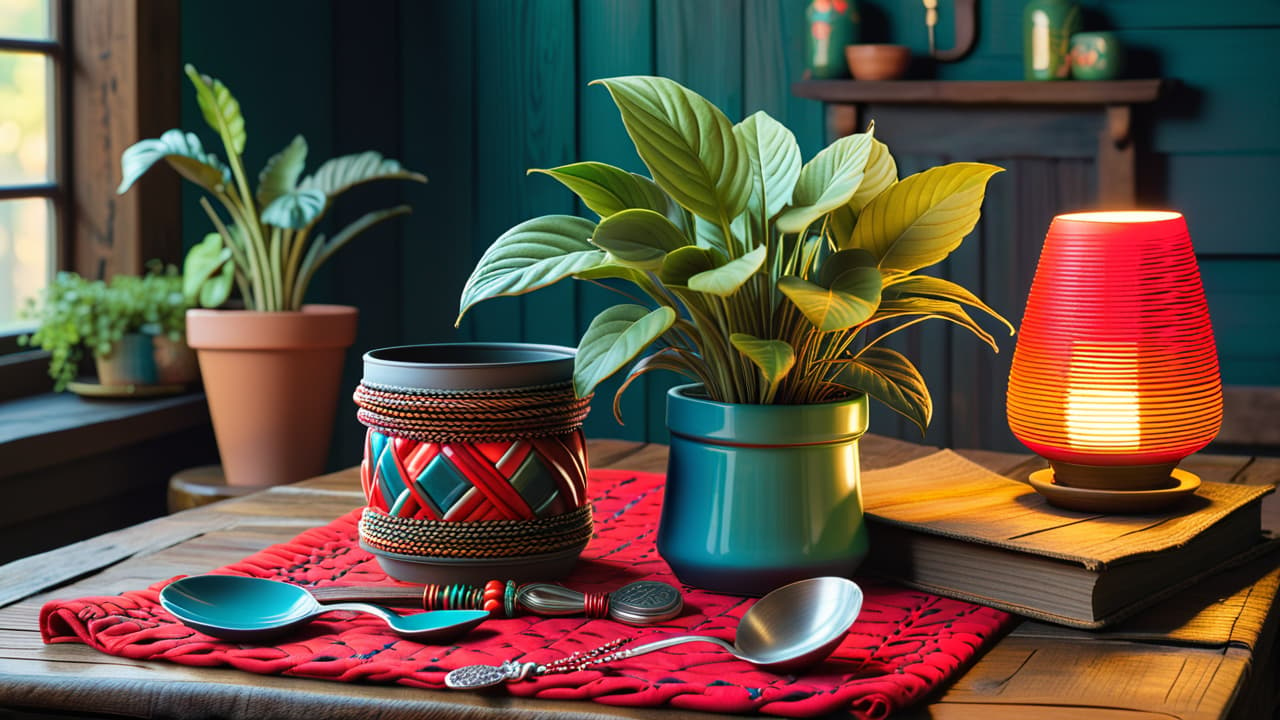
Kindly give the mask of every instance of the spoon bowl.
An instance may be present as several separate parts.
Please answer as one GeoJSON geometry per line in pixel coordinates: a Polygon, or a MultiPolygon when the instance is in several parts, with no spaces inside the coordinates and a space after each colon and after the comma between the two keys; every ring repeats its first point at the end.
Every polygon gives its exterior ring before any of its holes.
{"type": "Polygon", "coordinates": [[[338,610],[350,610],[377,615],[395,632],[405,638],[422,642],[443,643],[460,636],[489,617],[489,612],[478,610],[447,610],[401,615],[377,605],[353,602],[321,604],[304,588],[287,583],[259,578],[225,575],[200,575],[187,577],[169,584],[160,593],[160,602],[164,609],[187,625],[214,637],[231,640],[259,640],[281,635],[321,614],[338,610]]]}

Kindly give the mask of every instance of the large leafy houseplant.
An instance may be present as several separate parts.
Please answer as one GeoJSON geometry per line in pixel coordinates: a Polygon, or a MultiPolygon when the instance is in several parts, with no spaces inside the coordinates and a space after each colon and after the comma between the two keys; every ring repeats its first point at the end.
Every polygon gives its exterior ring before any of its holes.
{"type": "Polygon", "coordinates": [[[238,101],[220,80],[201,74],[190,64],[184,66],[205,121],[218,135],[228,160],[225,165],[214,153],[206,152],[198,136],[175,128],[154,139],[143,139],[126,150],[122,157],[122,181],[117,193],[123,194],[154,165],[163,159],[186,179],[201,187],[220,204],[227,217],[223,219],[205,197],[200,203],[216,230],[190,249],[183,268],[187,296],[207,308],[224,304],[235,283],[248,309],[267,311],[298,311],[317,268],[360,233],[384,221],[411,211],[407,204],[369,212],[327,238],[315,229],[339,195],[354,186],[377,180],[395,179],[423,182],[427,179],[372,151],[338,157],[322,163],[313,174],[301,179],[309,147],[301,134],[268,161],[259,174],[256,192],[251,189],[242,158],[248,134],[238,101]]]}
{"type": "Polygon", "coordinates": [[[29,298],[21,316],[38,321],[38,327],[31,335],[19,337],[21,342],[50,352],[49,374],[55,381],[55,389],[61,391],[74,379],[85,350],[100,358],[110,357],[126,334],[137,333],[167,336],[171,341],[181,342],[185,328],[185,311],[190,306],[182,291],[182,280],[175,267],[162,268],[157,264],[144,276],[117,275],[108,282],[87,279],[73,272],[61,271],[37,298],[29,298]]]}
{"type": "Polygon", "coordinates": [[[1002,169],[983,163],[951,163],[899,180],[895,160],[871,129],[837,140],[804,164],[793,133],[761,111],[734,125],[712,103],[668,78],[635,76],[599,80],[614,98],[626,129],[652,179],[601,163],[582,162],[540,171],[574,191],[600,221],[556,214],[528,220],[507,231],[484,253],[463,290],[458,321],[475,304],[491,297],[522,294],[570,277],[591,281],[627,281],[648,299],[609,306],[593,320],[580,341],[573,382],[580,397],[656,345],[633,366],[618,395],[637,377],[656,368],[674,371],[701,383],[710,399],[730,403],[811,404],[865,391],[925,430],[933,407],[921,372],[904,356],[883,343],[889,336],[926,319],[943,319],[964,328],[998,351],[992,336],[968,314],[974,308],[1013,328],[1003,317],[959,284],[918,272],[946,258],[976,225],[988,180],[1002,169]]]}

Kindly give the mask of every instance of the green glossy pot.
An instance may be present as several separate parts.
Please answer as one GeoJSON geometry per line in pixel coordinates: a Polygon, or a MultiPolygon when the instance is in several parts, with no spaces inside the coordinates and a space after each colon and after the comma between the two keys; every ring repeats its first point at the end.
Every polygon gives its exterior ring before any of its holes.
{"type": "Polygon", "coordinates": [[[868,545],[860,493],[858,440],[867,428],[867,398],[863,394],[838,402],[808,405],[757,405],[720,403],[700,396],[701,386],[687,384],[669,390],[667,416],[671,437],[666,488],[656,549],[683,583],[708,590],[743,595],[759,595],[796,580],[823,575],[852,576],[867,553],[868,545]]]}

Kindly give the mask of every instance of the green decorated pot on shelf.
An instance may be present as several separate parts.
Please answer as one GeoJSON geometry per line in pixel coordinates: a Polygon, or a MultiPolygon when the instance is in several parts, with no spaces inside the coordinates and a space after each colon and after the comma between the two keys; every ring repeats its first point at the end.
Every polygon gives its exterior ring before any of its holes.
{"type": "Polygon", "coordinates": [[[849,78],[849,72],[845,54],[845,47],[859,42],[861,22],[857,2],[853,0],[812,0],[806,9],[805,64],[809,77],[817,79],[849,78]]]}
{"type": "Polygon", "coordinates": [[[1110,32],[1084,32],[1073,35],[1071,39],[1071,74],[1075,80],[1110,80],[1118,77],[1123,67],[1123,52],[1121,44],[1115,34],[1110,32]]]}
{"type": "Polygon", "coordinates": [[[668,422],[671,434],[667,481],[657,541],[657,550],[683,583],[712,591],[755,596],[800,579],[828,575],[851,577],[868,551],[860,488],[858,441],[867,428],[867,396],[858,394],[836,402],[802,405],[731,404],[708,400],[698,385],[681,385],[668,391],[668,422]]]}
{"type": "Polygon", "coordinates": [[[1068,79],[1070,72],[1070,44],[1072,35],[1081,30],[1080,8],[1069,0],[1031,0],[1024,8],[1023,24],[1024,40],[1024,76],[1026,80],[1055,80],[1068,79]]]}

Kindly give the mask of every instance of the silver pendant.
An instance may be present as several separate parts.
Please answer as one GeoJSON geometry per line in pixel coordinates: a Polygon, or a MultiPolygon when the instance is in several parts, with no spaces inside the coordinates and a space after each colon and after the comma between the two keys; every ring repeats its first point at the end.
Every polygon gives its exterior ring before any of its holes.
{"type": "Polygon", "coordinates": [[[627,623],[640,625],[657,623],[672,619],[681,613],[683,606],[683,597],[677,589],[666,583],[655,581],[638,581],[626,585],[611,595],[610,602],[610,613],[614,618],[627,623]]]}
{"type": "Polygon", "coordinates": [[[452,670],[445,676],[445,683],[448,688],[468,690],[491,687],[510,680],[524,679],[535,667],[535,663],[520,663],[508,661],[499,666],[487,665],[471,665],[452,670]]]}

